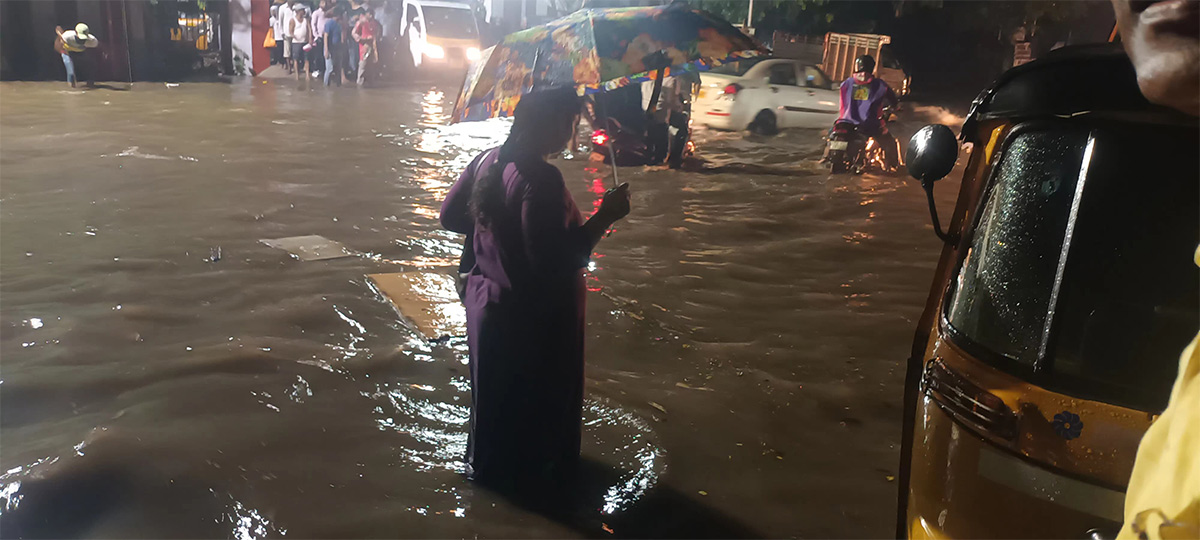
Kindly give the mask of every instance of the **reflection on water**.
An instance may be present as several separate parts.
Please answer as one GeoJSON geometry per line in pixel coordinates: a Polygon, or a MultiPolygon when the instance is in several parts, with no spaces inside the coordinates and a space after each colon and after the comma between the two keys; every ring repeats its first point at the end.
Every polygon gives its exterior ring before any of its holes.
{"type": "Polygon", "coordinates": [[[421,471],[437,467],[462,473],[466,465],[460,460],[465,454],[467,441],[466,424],[470,415],[466,400],[469,392],[454,396],[456,402],[462,400],[462,404],[435,401],[415,395],[409,396],[410,391],[427,392],[426,387],[409,385],[403,388],[388,388],[385,383],[374,393],[365,396],[380,401],[385,401],[389,406],[385,409],[383,405],[377,406],[374,411],[382,417],[377,419],[380,429],[392,430],[406,436],[410,439],[399,443],[398,451],[421,471]]]}
{"type": "Polygon", "coordinates": [[[22,478],[35,474],[42,467],[48,467],[57,463],[60,457],[43,457],[27,465],[12,467],[0,476],[0,497],[4,503],[0,508],[0,515],[19,509],[23,495],[20,492],[22,478]]]}
{"type": "Polygon", "coordinates": [[[664,468],[665,452],[651,442],[656,438],[649,424],[646,420],[603,401],[589,400],[585,403],[584,414],[585,437],[590,435],[597,438],[598,444],[609,449],[606,453],[617,465],[620,472],[620,480],[606,490],[603,496],[603,505],[600,510],[604,514],[610,514],[627,509],[655,485],[664,468]],[[598,436],[597,425],[618,429],[605,431],[602,440],[598,436]]]}
{"type": "MultiPolygon", "coordinates": [[[[223,514],[219,522],[230,527],[229,537],[238,540],[254,540],[277,536],[283,536],[287,534],[287,530],[275,526],[255,509],[248,508],[231,496],[225,495],[230,499],[227,508],[227,513],[223,514]]],[[[217,495],[214,489],[213,494],[217,495]]]]}
{"type": "MultiPolygon", "coordinates": [[[[0,527],[52,536],[343,537],[506,537],[625,536],[883,536],[892,531],[898,407],[902,367],[939,245],[929,228],[923,192],[904,178],[820,174],[818,133],[797,131],[770,138],[697,131],[698,170],[622,169],[632,189],[634,212],[602,242],[587,269],[588,326],[584,455],[604,479],[589,487],[588,525],[537,516],[460,478],[470,395],[464,338],[431,343],[404,323],[364,276],[375,273],[421,270],[441,273],[457,265],[463,238],[441,229],[436,218],[447,189],[478,153],[503,142],[510,124],[503,120],[445,126],[455,86],[306,92],[278,84],[139,86],[132,91],[60,93],[58,84],[0,84],[0,275],[0,358],[0,472],[0,527]],[[317,234],[342,243],[357,256],[304,263],[258,240],[317,234]]],[[[580,208],[590,214],[611,182],[611,171],[578,148],[555,160],[580,208]]],[[[956,189],[938,189],[948,208],[956,189]]],[[[443,284],[427,294],[451,297],[443,284]]],[[[452,300],[445,315],[462,312],[452,300]]]]}

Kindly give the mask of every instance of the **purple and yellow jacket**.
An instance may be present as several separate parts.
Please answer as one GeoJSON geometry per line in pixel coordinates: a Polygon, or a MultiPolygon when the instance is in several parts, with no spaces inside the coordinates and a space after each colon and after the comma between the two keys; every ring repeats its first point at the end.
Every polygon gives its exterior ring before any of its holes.
{"type": "Polygon", "coordinates": [[[881,79],[872,76],[864,82],[860,82],[851,77],[841,84],[840,95],[839,120],[848,121],[860,126],[873,122],[870,127],[882,127],[883,123],[881,110],[884,106],[899,103],[894,91],[881,79]]]}

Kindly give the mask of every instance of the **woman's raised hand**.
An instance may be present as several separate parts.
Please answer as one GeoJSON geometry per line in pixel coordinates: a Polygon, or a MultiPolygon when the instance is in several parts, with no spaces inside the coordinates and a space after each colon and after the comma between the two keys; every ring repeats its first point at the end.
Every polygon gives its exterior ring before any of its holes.
{"type": "Polygon", "coordinates": [[[628,182],[622,184],[605,192],[600,207],[597,212],[606,220],[610,222],[614,222],[623,218],[629,213],[631,208],[629,186],[628,182]]]}

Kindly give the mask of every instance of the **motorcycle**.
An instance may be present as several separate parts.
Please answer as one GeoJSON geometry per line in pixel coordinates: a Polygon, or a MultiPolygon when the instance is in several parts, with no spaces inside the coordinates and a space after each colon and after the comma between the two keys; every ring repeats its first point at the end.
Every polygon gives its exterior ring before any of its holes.
{"type": "MultiPolygon", "coordinates": [[[[890,163],[880,141],[861,132],[857,124],[844,120],[837,120],[831,129],[828,138],[826,160],[831,164],[831,172],[837,174],[848,172],[859,174],[872,170],[889,173],[897,171],[899,164],[899,147],[895,152],[897,163],[890,163]]],[[[892,120],[896,113],[890,108],[884,108],[883,117],[888,121],[892,120]]]]}
{"type": "Polygon", "coordinates": [[[615,156],[617,166],[638,166],[648,164],[651,159],[651,152],[645,141],[645,137],[641,134],[625,128],[616,119],[608,118],[603,121],[605,126],[594,130],[591,137],[593,155],[610,164],[615,156]]]}

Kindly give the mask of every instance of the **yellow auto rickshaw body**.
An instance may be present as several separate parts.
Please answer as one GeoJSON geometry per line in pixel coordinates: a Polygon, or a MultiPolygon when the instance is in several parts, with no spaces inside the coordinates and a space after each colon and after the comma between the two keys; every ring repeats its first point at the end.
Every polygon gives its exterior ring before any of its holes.
{"type": "MultiPolygon", "coordinates": [[[[1200,299],[1196,291],[1200,276],[1190,257],[1199,238],[1195,121],[1148,104],[1140,94],[1128,59],[1117,45],[1074,49],[1009,71],[977,99],[959,137],[969,147],[960,190],[943,248],[908,365],[897,536],[917,538],[1109,538],[1120,527],[1126,488],[1140,439],[1165,404],[1178,355],[1196,330],[1200,299]]],[[[911,171],[919,133],[909,150],[911,171]]]]}

